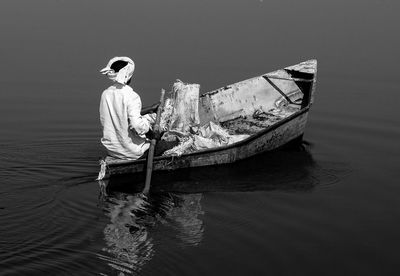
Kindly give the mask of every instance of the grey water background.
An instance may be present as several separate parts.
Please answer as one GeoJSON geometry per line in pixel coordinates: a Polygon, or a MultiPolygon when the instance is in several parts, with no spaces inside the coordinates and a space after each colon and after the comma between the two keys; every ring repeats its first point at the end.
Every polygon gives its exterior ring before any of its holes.
{"type": "Polygon", "coordinates": [[[3,0],[0,7],[0,275],[349,275],[399,275],[398,261],[400,221],[399,180],[400,139],[399,84],[399,2],[390,0],[316,1],[273,0],[163,1],[97,1],[3,0]],[[164,188],[186,186],[185,194],[177,191],[154,193],[147,205],[133,194],[117,192],[102,196],[96,180],[98,157],[105,154],[99,143],[101,134],[98,113],[99,95],[110,83],[98,72],[110,57],[127,54],[137,62],[132,87],[141,95],[144,106],[157,102],[161,88],[169,88],[175,79],[199,83],[203,92],[312,58],[318,58],[318,81],[316,98],[310,114],[302,148],[282,151],[224,170],[214,169],[195,179],[181,179],[179,183],[157,183],[164,188]]]}

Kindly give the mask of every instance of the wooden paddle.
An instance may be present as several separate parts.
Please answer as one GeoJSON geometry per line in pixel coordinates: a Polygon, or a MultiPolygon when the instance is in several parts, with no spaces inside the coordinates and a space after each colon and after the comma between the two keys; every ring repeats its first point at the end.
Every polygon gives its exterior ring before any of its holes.
{"type": "Polygon", "coordinates": [[[160,138],[160,127],[161,113],[164,105],[164,101],[165,91],[163,88],[161,91],[160,103],[157,109],[156,120],[153,129],[154,136],[150,143],[149,152],[148,150],[147,164],[146,175],[145,186],[142,192],[142,194],[146,195],[148,194],[150,189],[151,181],[153,166],[153,162],[155,147],[157,142],[160,138]]]}

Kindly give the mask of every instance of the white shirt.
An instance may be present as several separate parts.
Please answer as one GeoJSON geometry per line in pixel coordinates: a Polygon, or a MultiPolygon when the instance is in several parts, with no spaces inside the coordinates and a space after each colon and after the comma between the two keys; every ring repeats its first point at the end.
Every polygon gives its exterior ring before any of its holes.
{"type": "Polygon", "coordinates": [[[100,104],[100,119],[103,129],[103,135],[101,142],[107,150],[109,155],[116,158],[135,160],[142,156],[145,151],[149,148],[149,143],[144,134],[148,132],[150,128],[150,123],[148,119],[140,114],[142,106],[141,100],[138,94],[134,92],[131,86],[115,83],[102,93],[100,104]]]}

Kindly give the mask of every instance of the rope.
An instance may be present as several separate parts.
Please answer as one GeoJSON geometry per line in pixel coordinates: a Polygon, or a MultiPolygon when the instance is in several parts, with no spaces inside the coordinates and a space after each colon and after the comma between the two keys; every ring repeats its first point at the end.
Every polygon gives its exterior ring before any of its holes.
{"type": "Polygon", "coordinates": [[[104,177],[106,173],[107,162],[106,164],[105,159],[104,161],[103,159],[99,161],[100,165],[100,170],[98,176],[96,180],[102,180],[104,177]]]}

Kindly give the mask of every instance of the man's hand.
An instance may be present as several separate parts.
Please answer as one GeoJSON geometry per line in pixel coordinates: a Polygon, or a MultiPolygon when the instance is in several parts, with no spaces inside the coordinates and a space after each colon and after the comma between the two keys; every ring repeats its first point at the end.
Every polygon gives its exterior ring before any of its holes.
{"type": "Polygon", "coordinates": [[[146,134],[146,137],[150,140],[155,139],[155,132],[154,134],[153,130],[150,129],[146,134]]]}
{"type": "Polygon", "coordinates": [[[153,125],[155,123],[156,119],[156,113],[150,113],[148,114],[147,114],[143,116],[142,117],[146,119],[151,124],[149,125],[153,125]]]}

